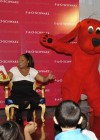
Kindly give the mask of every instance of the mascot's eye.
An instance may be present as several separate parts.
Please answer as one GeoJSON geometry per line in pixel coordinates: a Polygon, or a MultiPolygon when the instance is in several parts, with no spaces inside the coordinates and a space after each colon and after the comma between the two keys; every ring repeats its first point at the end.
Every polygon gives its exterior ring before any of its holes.
{"type": "Polygon", "coordinates": [[[94,30],[92,26],[90,26],[88,27],[88,31],[91,35],[92,34],[94,30]]]}
{"type": "Polygon", "coordinates": [[[97,27],[96,29],[96,33],[99,34],[100,34],[100,27],[97,27]]]}

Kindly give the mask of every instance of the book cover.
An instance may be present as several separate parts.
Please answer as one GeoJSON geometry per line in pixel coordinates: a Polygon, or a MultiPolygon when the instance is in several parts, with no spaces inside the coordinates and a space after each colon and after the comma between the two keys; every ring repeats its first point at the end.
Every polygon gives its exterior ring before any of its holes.
{"type": "Polygon", "coordinates": [[[5,67],[2,65],[0,67],[0,82],[6,82],[10,80],[6,71],[5,67]]]}

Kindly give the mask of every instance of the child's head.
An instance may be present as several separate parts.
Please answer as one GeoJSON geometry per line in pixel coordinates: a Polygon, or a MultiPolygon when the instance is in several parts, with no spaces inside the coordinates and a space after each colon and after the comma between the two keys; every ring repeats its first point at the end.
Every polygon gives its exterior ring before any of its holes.
{"type": "Polygon", "coordinates": [[[16,125],[18,124],[13,121],[6,121],[1,124],[0,125],[0,140],[23,140],[24,139],[19,127],[20,126],[16,125]]]}
{"type": "Polygon", "coordinates": [[[87,128],[88,122],[87,116],[83,113],[81,113],[82,119],[82,120],[81,124],[77,125],[77,128],[81,128],[79,129],[83,130],[87,128]]]}
{"type": "Polygon", "coordinates": [[[63,101],[56,107],[54,120],[56,124],[58,124],[61,126],[59,127],[65,128],[69,128],[76,127],[80,119],[81,122],[81,111],[79,105],[73,101],[69,100],[65,100],[67,101],[63,101]]]}

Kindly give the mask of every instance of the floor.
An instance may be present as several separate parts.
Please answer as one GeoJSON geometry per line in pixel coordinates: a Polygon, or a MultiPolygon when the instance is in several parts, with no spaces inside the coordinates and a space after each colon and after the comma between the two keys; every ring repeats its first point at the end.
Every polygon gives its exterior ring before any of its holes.
{"type": "MultiPolygon", "coordinates": [[[[38,127],[35,133],[34,132],[32,136],[33,140],[54,140],[54,136],[58,133],[57,129],[55,129],[56,127],[54,125],[53,119],[55,108],[56,107],[47,107],[45,117],[45,121],[44,125],[41,121],[40,116],[40,109],[37,110],[37,116],[36,121],[38,125],[38,127]]],[[[88,103],[86,101],[82,101],[80,104],[80,105],[82,112],[86,114],[90,123],[89,124],[89,129],[95,132],[95,133],[99,140],[100,140],[100,117],[94,117],[92,112],[89,113],[90,108],[89,107],[88,103]]],[[[6,116],[5,115],[4,110],[0,110],[0,122],[2,122],[6,120],[6,116]]],[[[26,112],[23,113],[24,118],[24,120],[26,116],[26,112]]],[[[21,126],[22,130],[23,132],[23,126],[21,126]]]]}

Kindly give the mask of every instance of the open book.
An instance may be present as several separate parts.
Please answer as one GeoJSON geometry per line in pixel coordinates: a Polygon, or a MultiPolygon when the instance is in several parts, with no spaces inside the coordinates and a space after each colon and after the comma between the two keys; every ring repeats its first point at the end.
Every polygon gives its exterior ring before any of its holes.
{"type": "Polygon", "coordinates": [[[10,80],[7,74],[5,67],[2,65],[0,65],[0,82],[6,82],[10,80]]]}

